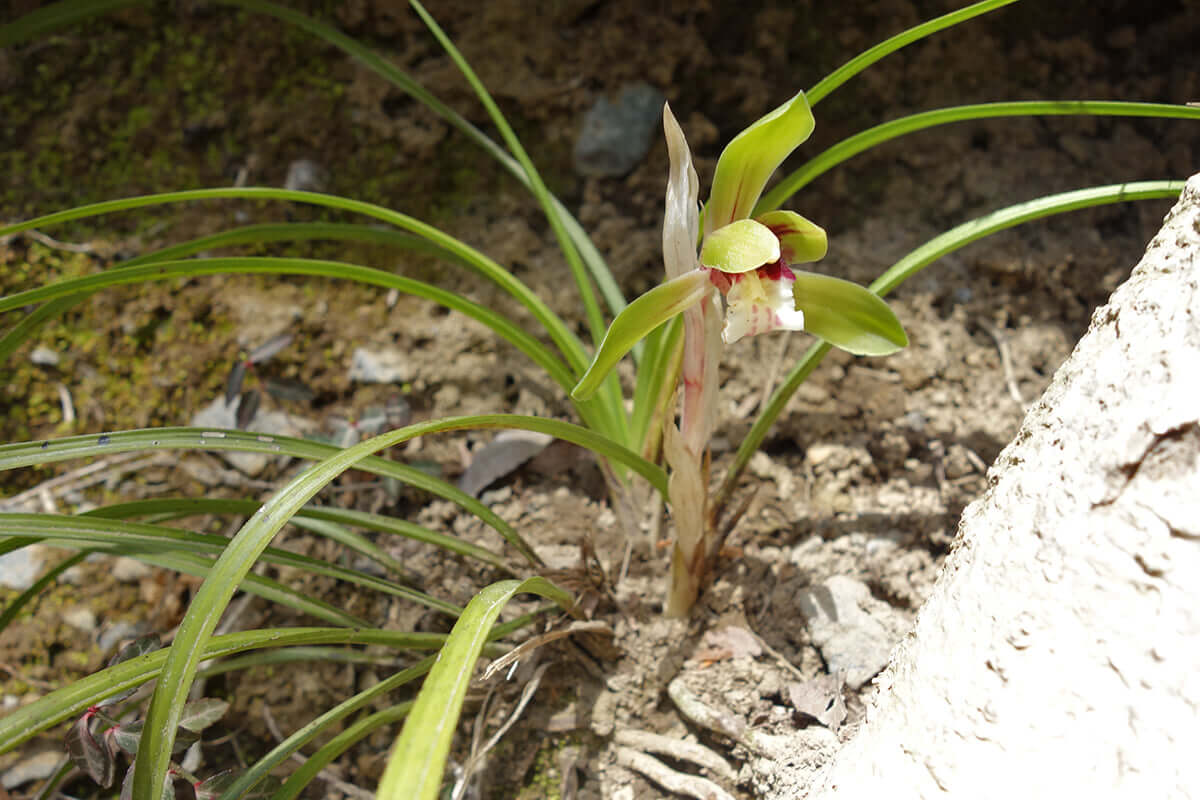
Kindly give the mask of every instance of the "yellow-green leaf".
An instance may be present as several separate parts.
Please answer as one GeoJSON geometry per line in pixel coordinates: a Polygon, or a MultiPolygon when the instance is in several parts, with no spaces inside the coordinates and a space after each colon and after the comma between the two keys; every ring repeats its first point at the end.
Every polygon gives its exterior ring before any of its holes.
{"type": "Polygon", "coordinates": [[[754,219],[770,229],[780,241],[780,249],[784,261],[790,265],[818,261],[826,255],[828,248],[827,236],[824,229],[797,213],[786,210],[777,210],[760,215],[754,219]]]}
{"type": "Polygon", "coordinates": [[[757,202],[769,177],[792,151],[808,138],[816,124],[804,93],[800,92],[790,100],[758,120],[738,135],[726,146],[718,160],[709,201],[706,208],[706,224],[716,229],[749,215],[757,202]]]}
{"type": "Polygon", "coordinates": [[[614,319],[590,365],[570,394],[576,400],[585,401],[598,389],[603,381],[624,355],[639,341],[660,325],[700,301],[711,287],[707,272],[703,270],[692,270],[655,287],[633,301],[614,319]]]}
{"type": "Polygon", "coordinates": [[[770,228],[752,219],[742,219],[724,226],[705,237],[700,254],[700,262],[704,267],[728,273],[744,273],[778,261],[781,255],[780,242],[770,228]]]}
{"type": "Polygon", "coordinates": [[[827,341],[831,344],[856,355],[881,356],[891,354],[907,346],[908,340],[901,324],[886,302],[865,288],[849,281],[809,272],[795,271],[794,292],[796,308],[804,312],[805,330],[827,341]]]}

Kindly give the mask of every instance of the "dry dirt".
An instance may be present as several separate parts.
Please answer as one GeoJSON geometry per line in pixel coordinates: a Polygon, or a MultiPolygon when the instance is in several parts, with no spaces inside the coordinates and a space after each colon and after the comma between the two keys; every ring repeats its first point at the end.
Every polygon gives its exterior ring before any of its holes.
{"type": "MultiPolygon", "coordinates": [[[[737,798],[781,797],[800,787],[806,762],[855,729],[870,691],[870,664],[846,676],[846,719],[832,732],[795,704],[829,670],[831,646],[807,622],[830,579],[851,578],[868,588],[858,629],[875,651],[902,636],[935,578],[962,509],[985,485],[985,471],[1087,325],[1092,310],[1126,277],[1170,203],[1154,202],[1081,212],[993,237],[941,260],[895,293],[892,302],[912,341],[907,351],[883,360],[831,355],[793,399],[732,501],[749,505],[727,544],[714,581],[686,625],[659,617],[667,551],[642,531],[630,543],[603,498],[603,482],[583,454],[557,446],[485,493],[485,499],[596,600],[596,614],[615,634],[546,647],[506,685],[501,677],[482,721],[490,732],[510,713],[535,664],[548,664],[535,699],[482,772],[483,797],[656,798],[667,793],[618,762],[617,731],[631,728],[704,743],[733,763],[736,780],[717,779],[737,798]],[[736,741],[684,717],[666,690],[675,679],[701,703],[754,732],[736,741]],[[594,549],[602,570],[580,575],[581,541],[594,549]]],[[[654,284],[662,273],[658,252],[666,156],[661,142],[624,178],[580,178],[570,170],[570,154],[582,113],[599,97],[640,79],[662,89],[686,129],[705,186],[722,143],[747,123],[866,47],[958,3],[900,0],[827,6],[805,3],[486,3],[446,0],[430,6],[505,109],[559,194],[589,230],[629,296],[654,284]]],[[[423,213],[509,266],[562,315],[579,322],[576,300],[549,232],[532,203],[429,113],[325,47],[282,41],[272,21],[243,34],[218,10],[199,5],[190,12],[125,12],[107,35],[163,43],[167,23],[211,43],[224,76],[239,72],[237,93],[202,121],[223,149],[217,160],[189,151],[199,184],[224,185],[244,169],[249,183],[282,185],[290,160],[309,157],[324,168],[329,189],[355,197],[357,185],[398,209],[423,213]],[[300,68],[309,58],[322,79],[342,87],[331,101],[316,83],[280,90],[271,63],[300,68]]],[[[485,330],[403,297],[395,304],[362,289],[229,279],[193,282],[128,310],[151,317],[203,306],[200,324],[225,332],[221,341],[195,340],[203,359],[185,366],[188,384],[136,423],[184,424],[212,398],[236,352],[285,329],[299,337],[271,368],[313,389],[311,401],[274,404],[319,428],[381,401],[391,389],[346,380],[357,347],[399,351],[410,374],[402,389],[417,418],[499,411],[568,417],[562,395],[515,351],[497,345],[485,330]]],[[[1046,118],[960,124],[890,142],[819,179],[788,204],[828,230],[831,254],[816,269],[865,283],[932,235],[992,209],[1053,192],[1120,181],[1189,176],[1200,167],[1194,124],[1139,120],[1046,118]]],[[[1083,2],[1017,4],[894,55],[816,107],[817,131],[801,158],[869,125],[938,106],[1003,99],[1120,99],[1182,103],[1200,99],[1200,15],[1186,4],[1113,2],[1102,16],[1083,2]]],[[[378,669],[332,666],[226,679],[216,687],[236,700],[229,723],[255,750],[270,740],[264,709],[287,731],[378,675],[378,669]]],[[[474,122],[486,122],[454,71],[407,9],[360,0],[339,6],[337,24],[372,43],[474,122]]],[[[719,475],[773,380],[809,345],[805,337],[776,335],[739,343],[728,350],[713,470],[719,475]]],[[[25,676],[30,694],[102,664],[93,636],[60,624],[61,609],[46,607],[0,637],[0,662],[25,676]]],[[[63,603],[97,606],[101,629],[123,619],[163,633],[174,624],[193,584],[153,572],[116,587],[78,584],[63,603]]],[[[156,464],[148,479],[116,481],[112,493],[142,496],[165,489],[262,495],[263,487],[212,458],[156,464]]],[[[495,539],[448,504],[392,495],[358,475],[344,481],[335,501],[394,512],[493,546],[495,539]]],[[[404,544],[395,550],[437,595],[462,603],[492,575],[440,553],[404,544]]],[[[123,253],[222,227],[236,214],[233,206],[200,211],[162,231],[121,229],[123,253]]],[[[312,582],[304,590],[341,597],[349,610],[404,627],[445,629],[445,620],[312,582]]],[[[426,440],[393,453],[456,476],[484,434],[426,440]]],[[[342,760],[336,775],[360,786],[374,786],[393,733],[379,733],[342,760]]],[[[414,270],[485,303],[504,304],[497,291],[420,260],[405,264],[391,256],[386,266],[414,270]]],[[[36,56],[17,50],[0,56],[0,86],[19,97],[36,56]]],[[[71,86],[79,106],[104,107],[104,86],[121,85],[118,62],[106,81],[83,76],[71,86]]],[[[0,216],[24,216],[79,202],[81,197],[46,191],[30,208],[0,209],[0,216]]],[[[75,355],[54,381],[122,371],[75,355]]],[[[304,624],[256,602],[237,624],[304,624]]],[[[62,136],[64,152],[95,134],[80,112],[62,136]]],[[[162,137],[178,137],[188,112],[162,112],[162,137]]],[[[31,436],[50,435],[59,421],[49,414],[29,422],[31,436]]],[[[80,420],[74,432],[114,427],[102,414],[80,420]]],[[[4,244],[11,264],[34,246],[20,238],[4,244]]],[[[317,549],[317,540],[292,531],[285,546],[317,549]]],[[[124,194],[174,185],[147,186],[134,170],[124,194]]],[[[133,150],[163,147],[144,129],[133,150]]],[[[274,209],[245,207],[250,220],[279,216],[274,209]]],[[[463,717],[463,748],[480,704],[463,717]]],[[[318,781],[309,796],[342,796],[318,781]]]]}

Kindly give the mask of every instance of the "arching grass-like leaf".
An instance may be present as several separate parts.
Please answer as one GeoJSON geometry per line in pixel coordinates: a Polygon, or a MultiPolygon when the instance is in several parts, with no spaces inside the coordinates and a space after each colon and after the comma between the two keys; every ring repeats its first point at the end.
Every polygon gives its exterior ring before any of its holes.
{"type": "Polygon", "coordinates": [[[447,756],[466,692],[483,645],[494,622],[506,603],[518,593],[532,592],[570,608],[573,600],[567,593],[542,578],[532,578],[524,581],[510,580],[492,584],[473,598],[449,635],[406,721],[381,780],[377,796],[381,800],[432,800],[437,797],[447,756]]]}

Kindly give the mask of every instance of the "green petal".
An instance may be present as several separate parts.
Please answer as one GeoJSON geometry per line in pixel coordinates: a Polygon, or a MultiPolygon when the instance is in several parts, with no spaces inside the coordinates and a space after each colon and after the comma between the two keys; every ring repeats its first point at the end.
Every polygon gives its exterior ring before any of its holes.
{"type": "Polygon", "coordinates": [[[815,124],[805,93],[801,92],[789,101],[760,119],[731,140],[719,158],[707,207],[706,224],[714,229],[748,216],[757,202],[769,177],[792,151],[809,137],[815,124]]]}
{"type": "Polygon", "coordinates": [[[754,219],[767,227],[780,239],[782,257],[788,265],[817,261],[825,257],[828,249],[827,237],[824,229],[802,216],[792,211],[780,210],[762,214],[754,219]]]}
{"type": "Polygon", "coordinates": [[[595,393],[609,373],[626,353],[639,341],[660,325],[699,302],[712,287],[707,272],[703,270],[692,270],[655,287],[631,302],[614,320],[603,340],[592,362],[571,393],[575,400],[583,401],[595,393]]]}
{"type": "Polygon", "coordinates": [[[899,321],[888,305],[874,293],[852,282],[804,271],[795,271],[796,279],[793,287],[796,307],[804,313],[805,330],[854,355],[881,356],[891,354],[908,345],[908,339],[899,321]]]}
{"type": "Polygon", "coordinates": [[[706,267],[728,273],[744,273],[778,261],[781,254],[780,241],[769,227],[750,219],[741,219],[717,229],[705,237],[700,254],[700,263],[706,267]]]}

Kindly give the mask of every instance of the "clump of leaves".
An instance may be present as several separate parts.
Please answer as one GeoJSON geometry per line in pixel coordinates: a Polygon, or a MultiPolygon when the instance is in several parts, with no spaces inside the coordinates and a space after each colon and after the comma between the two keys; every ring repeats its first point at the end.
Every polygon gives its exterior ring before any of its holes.
{"type": "MultiPolygon", "coordinates": [[[[113,787],[122,753],[129,761],[121,789],[121,800],[133,800],[133,777],[144,726],[144,719],[121,720],[109,712],[137,692],[136,686],[105,698],[91,706],[71,726],[66,737],[66,746],[70,759],[79,771],[104,788],[113,787]]],[[[201,698],[185,703],[178,722],[172,749],[173,754],[181,753],[200,741],[202,732],[223,718],[229,706],[227,701],[215,698],[201,698]]],[[[177,800],[177,782],[186,781],[195,800],[216,800],[239,776],[240,770],[225,770],[204,778],[196,777],[177,762],[171,761],[162,789],[161,800],[177,800]]],[[[137,639],[122,648],[109,662],[109,668],[160,649],[161,645],[157,636],[149,635],[137,639]]],[[[276,779],[269,776],[242,798],[266,798],[282,784],[276,779]]]]}

